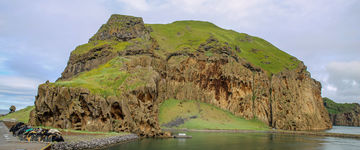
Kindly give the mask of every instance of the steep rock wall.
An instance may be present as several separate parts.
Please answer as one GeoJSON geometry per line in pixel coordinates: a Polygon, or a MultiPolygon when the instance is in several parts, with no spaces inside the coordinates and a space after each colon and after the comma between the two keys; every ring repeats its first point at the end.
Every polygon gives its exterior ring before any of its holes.
{"type": "Polygon", "coordinates": [[[185,56],[181,55],[175,56],[166,61],[149,55],[126,57],[131,60],[124,65],[128,72],[136,72],[144,70],[150,70],[154,76],[148,79],[140,79],[148,84],[130,91],[124,92],[121,96],[104,98],[98,95],[91,94],[88,90],[81,88],[56,87],[46,84],[39,86],[38,95],[36,99],[36,109],[32,112],[35,119],[31,120],[32,124],[93,131],[120,131],[133,132],[145,136],[162,136],[158,122],[158,109],[161,102],[169,98],[197,100],[217,106],[238,116],[250,119],[255,117],[273,127],[278,129],[295,130],[318,130],[331,128],[331,124],[320,95],[321,87],[319,83],[311,78],[302,65],[296,71],[290,71],[275,75],[270,78],[262,71],[256,72],[244,62],[238,62],[230,56],[215,56],[207,59],[201,52],[196,56],[185,56]]]}
{"type": "Polygon", "coordinates": [[[360,110],[356,110],[356,111],[347,112],[338,114],[330,114],[330,119],[333,124],[333,125],[338,126],[355,126],[359,127],[360,125],[360,110]]]}
{"type": "MultiPolygon", "coordinates": [[[[35,108],[31,113],[30,124],[37,125],[51,126],[59,128],[65,128],[78,130],[99,131],[119,131],[136,133],[142,136],[164,136],[160,131],[157,118],[158,112],[158,107],[160,102],[157,97],[158,93],[157,85],[162,83],[159,76],[148,64],[146,68],[152,75],[147,78],[142,78],[142,80],[147,84],[122,93],[119,97],[111,96],[105,98],[102,96],[93,94],[88,90],[84,88],[64,87],[58,87],[50,83],[46,83],[39,86],[35,104],[35,108]]],[[[128,67],[128,72],[146,69],[136,64],[136,68],[132,68],[128,67]]]]}

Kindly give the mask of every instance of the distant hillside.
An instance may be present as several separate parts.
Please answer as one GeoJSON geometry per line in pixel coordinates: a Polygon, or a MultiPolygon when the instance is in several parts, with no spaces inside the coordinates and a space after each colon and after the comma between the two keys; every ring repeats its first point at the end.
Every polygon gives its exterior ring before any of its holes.
{"type": "Polygon", "coordinates": [[[29,120],[29,116],[30,112],[34,109],[34,106],[29,106],[27,107],[19,110],[10,114],[8,114],[4,116],[0,117],[0,120],[7,119],[16,119],[18,121],[27,123],[29,120]]]}
{"type": "Polygon", "coordinates": [[[352,104],[347,103],[341,104],[343,103],[337,103],[330,99],[325,97],[326,98],[323,98],[325,108],[328,110],[330,118],[333,124],[333,125],[344,126],[360,126],[360,105],[357,103],[350,103],[352,104]]]}

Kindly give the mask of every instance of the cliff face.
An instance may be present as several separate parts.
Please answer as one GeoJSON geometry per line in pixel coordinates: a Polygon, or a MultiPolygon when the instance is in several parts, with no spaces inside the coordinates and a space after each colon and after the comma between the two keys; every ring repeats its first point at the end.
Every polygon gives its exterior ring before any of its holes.
{"type": "MultiPolygon", "coordinates": [[[[129,37],[137,37],[134,42],[121,51],[112,52],[108,55],[100,55],[112,46],[105,45],[102,50],[91,49],[86,53],[76,55],[72,53],[68,65],[59,81],[40,85],[36,99],[36,108],[32,113],[31,124],[95,131],[124,131],[133,132],[146,136],[162,136],[158,122],[158,108],[162,101],[172,98],[183,100],[197,100],[214,105],[246,119],[256,118],[277,129],[296,130],[318,130],[331,128],[331,123],[321,97],[321,87],[320,83],[311,78],[304,65],[300,63],[293,69],[285,69],[278,73],[272,74],[260,67],[254,65],[239,55],[245,53],[242,49],[220,40],[215,36],[210,36],[193,50],[188,48],[178,51],[169,51],[164,53],[161,49],[163,38],[154,38],[155,34],[148,34],[155,32],[148,28],[139,27],[145,24],[135,18],[135,29],[130,29],[133,25],[126,26],[125,28],[109,29],[103,25],[98,32],[90,41],[100,38],[104,40],[131,40],[131,38],[118,38],[124,36],[129,37]],[[115,80],[112,90],[117,94],[106,96],[96,93],[93,86],[86,88],[80,83],[65,86],[70,83],[74,83],[77,78],[83,79],[90,78],[91,71],[87,74],[77,74],[103,65],[105,66],[112,65],[107,61],[115,58],[119,65],[115,69],[127,75],[123,77],[119,76],[111,78],[115,80]],[[89,55],[96,55],[105,57],[89,57],[89,55]],[[89,58],[98,63],[89,63],[89,58]],[[72,62],[72,57],[77,60],[72,62]],[[109,33],[114,36],[105,35],[109,33]]],[[[98,75],[92,80],[98,80],[100,84],[104,76],[98,75]]],[[[251,53],[258,54],[260,50],[252,49],[251,53]]],[[[247,37],[245,42],[253,42],[247,37]]],[[[120,21],[129,19],[112,19],[120,21]]],[[[177,37],[183,34],[178,32],[177,37]]]]}
{"type": "Polygon", "coordinates": [[[327,98],[323,98],[324,100],[324,105],[328,110],[330,119],[333,125],[340,126],[360,126],[360,105],[356,103],[350,104],[342,104],[336,103],[333,101],[327,98]]]}

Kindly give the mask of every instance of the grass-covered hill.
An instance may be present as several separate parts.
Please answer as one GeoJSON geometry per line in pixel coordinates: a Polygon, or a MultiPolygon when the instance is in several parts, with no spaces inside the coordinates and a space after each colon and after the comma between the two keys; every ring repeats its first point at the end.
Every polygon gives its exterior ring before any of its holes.
{"type": "Polygon", "coordinates": [[[337,114],[349,112],[354,111],[358,106],[359,108],[359,105],[355,103],[337,103],[330,99],[326,97],[323,98],[324,103],[324,107],[325,106],[329,113],[330,114],[337,114]]]}
{"type": "Polygon", "coordinates": [[[241,130],[266,130],[270,128],[264,123],[260,121],[255,119],[249,120],[235,116],[229,112],[223,110],[211,105],[201,102],[188,100],[184,101],[172,99],[170,99],[163,102],[160,107],[159,118],[159,122],[163,128],[168,128],[191,129],[218,129],[241,130]]]}
{"type": "Polygon", "coordinates": [[[83,130],[122,131],[133,132],[146,136],[152,136],[161,135],[160,127],[175,127],[170,124],[175,123],[178,128],[217,129],[250,129],[263,130],[268,125],[275,128],[292,130],[317,129],[324,129],[329,127],[328,118],[321,118],[326,111],[316,94],[321,92],[306,93],[310,90],[297,89],[300,87],[311,87],[313,92],[321,90],[317,84],[310,76],[302,62],[271,44],[263,39],[243,33],[221,28],[211,23],[202,21],[178,21],[168,24],[145,24],[141,18],[121,15],[112,15],[109,19],[88,42],[75,48],[71,53],[68,63],[60,78],[54,83],[47,83],[40,85],[35,104],[37,108],[31,114],[36,117],[31,123],[83,130]],[[290,112],[296,109],[299,104],[310,108],[301,110],[317,110],[314,112],[290,112]],[[305,104],[305,98],[318,104],[314,105],[305,104]],[[184,100],[195,100],[179,102],[173,99],[184,100]],[[277,103],[272,104],[272,98],[276,99],[277,103]],[[274,113],[273,109],[282,108],[274,113]],[[185,123],[176,124],[179,120],[185,123]],[[313,107],[322,106],[318,109],[313,107]],[[200,101],[205,103],[194,102],[200,101]]]}
{"type": "MultiPolygon", "coordinates": [[[[128,17],[137,19],[137,17],[118,15],[112,15],[107,24],[104,24],[101,28],[88,43],[78,46],[72,53],[73,56],[80,56],[91,51],[100,55],[101,49],[105,49],[114,52],[121,52],[125,50],[137,48],[148,48],[152,46],[148,43],[155,41],[157,46],[155,53],[159,56],[165,57],[171,53],[176,52],[187,52],[191,53],[198,50],[202,43],[205,43],[210,37],[219,41],[220,44],[210,46],[215,47],[224,47],[228,48],[240,58],[253,65],[266,71],[268,75],[278,73],[284,70],[290,70],[296,68],[300,61],[261,38],[256,37],[243,33],[239,33],[235,31],[223,29],[209,22],[199,21],[178,21],[168,24],[144,24],[150,33],[151,39],[149,40],[147,36],[135,37],[131,39],[123,40],[117,40],[113,38],[103,40],[100,36],[107,32],[111,32],[120,26],[125,26],[122,24],[109,24],[110,20],[120,20],[117,18],[128,17]]],[[[145,83],[135,82],[128,83],[126,79],[132,79],[139,74],[130,74],[119,70],[118,68],[128,60],[118,57],[96,68],[86,72],[81,73],[69,80],[59,80],[54,84],[58,86],[79,87],[84,87],[89,89],[93,92],[107,96],[115,96],[120,92],[117,88],[125,82],[124,89],[132,88],[145,83]]],[[[210,57],[214,55],[212,51],[207,51],[206,56],[210,57]]]]}
{"type": "Polygon", "coordinates": [[[197,21],[177,21],[170,24],[147,24],[152,28],[153,32],[151,34],[158,42],[162,51],[166,52],[183,51],[181,50],[192,51],[197,50],[201,43],[203,43],[211,36],[230,47],[239,57],[271,73],[277,73],[285,69],[292,69],[296,68],[299,62],[296,58],[280,50],[276,47],[263,39],[243,33],[239,33],[233,30],[229,30],[223,29],[209,22],[197,21]]]}
{"type": "MultiPolygon", "coordinates": [[[[290,70],[296,68],[299,62],[296,58],[279,49],[270,43],[263,39],[243,33],[235,32],[237,31],[223,29],[209,22],[199,21],[177,21],[169,24],[145,24],[146,28],[148,28],[151,36],[156,41],[159,46],[160,50],[155,52],[159,54],[159,55],[171,53],[171,52],[184,51],[193,52],[197,50],[201,44],[211,37],[213,37],[229,47],[241,58],[263,69],[269,73],[277,73],[286,69],[290,70]]],[[[110,28],[113,26],[123,24],[118,24],[112,25],[104,24],[98,32],[88,43],[79,46],[71,53],[76,54],[82,54],[94,49],[95,49],[105,46],[109,46],[112,51],[121,51],[134,45],[139,45],[139,43],[144,42],[144,37],[138,37],[126,40],[116,40],[112,38],[104,40],[98,37],[105,31],[105,27],[110,28]]],[[[117,20],[115,19],[125,17],[122,15],[112,15],[110,20],[117,20]]],[[[109,29],[109,32],[113,31],[109,29]]]]}

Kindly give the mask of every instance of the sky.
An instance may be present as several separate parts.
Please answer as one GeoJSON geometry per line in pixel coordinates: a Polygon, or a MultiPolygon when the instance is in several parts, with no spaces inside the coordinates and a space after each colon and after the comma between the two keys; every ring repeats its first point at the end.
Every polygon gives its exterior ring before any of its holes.
{"type": "Polygon", "coordinates": [[[337,102],[360,102],[360,0],[260,0],[145,0],[37,0],[33,1],[25,0],[0,0],[0,109],[7,109],[13,104],[19,109],[33,104],[37,93],[37,86],[47,80],[53,82],[60,76],[66,65],[71,51],[77,46],[86,43],[91,36],[96,33],[100,26],[105,23],[111,14],[122,14],[142,17],[145,23],[170,23],[177,20],[196,20],[209,21],[225,29],[231,29],[241,33],[245,33],[265,39],[284,51],[303,61],[314,78],[322,83],[322,96],[331,98],[337,102]]]}

